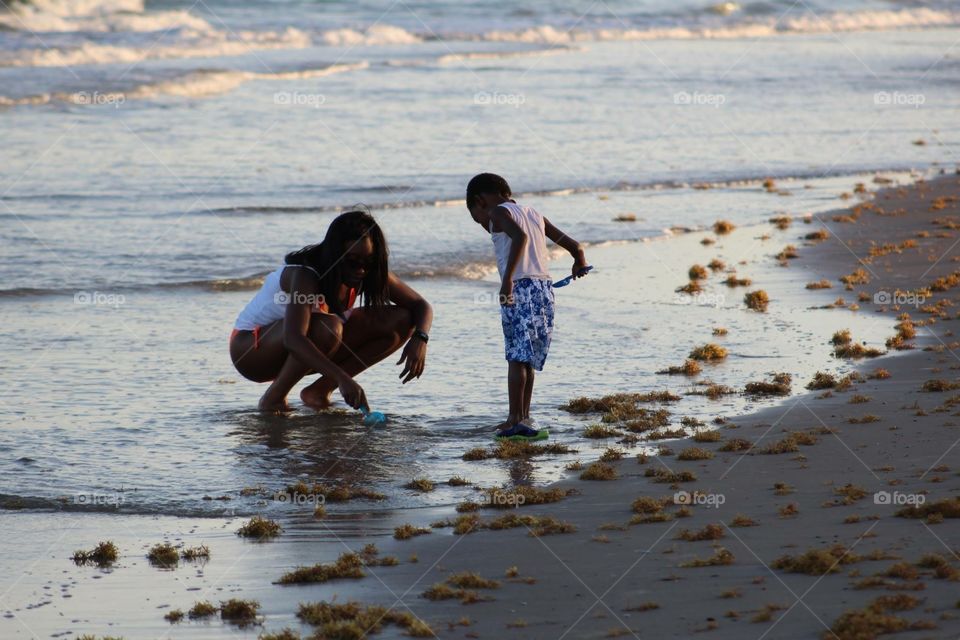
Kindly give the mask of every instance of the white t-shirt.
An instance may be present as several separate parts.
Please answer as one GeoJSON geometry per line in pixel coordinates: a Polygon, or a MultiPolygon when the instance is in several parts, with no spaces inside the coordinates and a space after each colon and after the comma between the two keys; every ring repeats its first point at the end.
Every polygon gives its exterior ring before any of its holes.
{"type": "MultiPolygon", "coordinates": [[[[546,280],[550,279],[548,268],[548,254],[544,220],[543,216],[532,207],[509,202],[499,204],[526,234],[528,239],[525,249],[521,254],[513,274],[514,281],[526,278],[546,280]]],[[[512,240],[505,232],[493,232],[491,223],[491,235],[495,250],[499,273],[502,279],[507,266],[512,240]]]]}

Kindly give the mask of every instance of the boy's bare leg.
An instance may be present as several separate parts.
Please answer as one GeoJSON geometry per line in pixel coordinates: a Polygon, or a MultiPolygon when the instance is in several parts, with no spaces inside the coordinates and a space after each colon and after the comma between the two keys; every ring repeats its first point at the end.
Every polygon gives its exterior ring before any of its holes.
{"type": "Polygon", "coordinates": [[[535,371],[531,364],[525,363],[526,371],[526,382],[524,390],[522,420],[526,421],[530,421],[530,409],[535,378],[535,371]]]}
{"type": "Polygon", "coordinates": [[[522,420],[524,396],[527,383],[527,364],[519,362],[509,361],[508,372],[509,415],[506,427],[514,426],[522,420]]]}

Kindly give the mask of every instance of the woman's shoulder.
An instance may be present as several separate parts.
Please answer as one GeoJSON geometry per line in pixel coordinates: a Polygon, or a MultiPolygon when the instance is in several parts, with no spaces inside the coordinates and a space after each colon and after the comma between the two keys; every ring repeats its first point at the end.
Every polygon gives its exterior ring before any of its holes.
{"type": "Polygon", "coordinates": [[[285,264],[280,269],[280,281],[288,288],[292,286],[296,283],[298,287],[318,288],[321,283],[321,278],[320,274],[315,268],[308,265],[298,264],[285,264]]]}

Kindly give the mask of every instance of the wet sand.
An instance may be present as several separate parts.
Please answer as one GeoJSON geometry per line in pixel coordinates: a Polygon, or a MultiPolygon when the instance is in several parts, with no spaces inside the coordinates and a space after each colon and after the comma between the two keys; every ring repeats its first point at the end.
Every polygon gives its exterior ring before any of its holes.
{"type": "MultiPolygon", "coordinates": [[[[669,455],[651,456],[641,465],[633,454],[612,464],[618,479],[604,482],[579,480],[577,471],[555,487],[576,492],[553,504],[478,511],[482,523],[506,514],[555,518],[576,528],[573,532],[534,536],[528,527],[454,535],[448,527],[401,542],[388,534],[405,521],[421,526],[458,515],[447,507],[377,512],[356,526],[334,519],[316,521],[305,515],[274,542],[250,543],[233,535],[240,519],[205,519],[188,526],[183,518],[110,519],[107,515],[71,516],[60,530],[49,529],[50,515],[5,516],[4,530],[50,550],[30,564],[11,590],[17,601],[41,608],[3,608],[12,637],[31,637],[31,625],[61,590],[75,602],[59,611],[84,612],[59,626],[72,631],[138,637],[200,638],[249,636],[290,627],[306,637],[316,629],[296,619],[297,603],[351,600],[413,613],[443,638],[494,638],[687,637],[816,638],[829,633],[846,610],[862,609],[880,596],[905,596],[887,624],[916,626],[899,634],[911,638],[946,638],[960,633],[956,571],[960,569],[957,509],[942,521],[897,517],[902,501],[959,499],[957,450],[960,428],[947,401],[954,393],[921,391],[927,380],[957,381],[950,305],[938,308],[946,316],[924,326],[933,316],[910,304],[886,305],[882,292],[917,289],[955,271],[955,231],[932,220],[960,216],[958,177],[951,175],[930,183],[882,193],[852,222],[834,221],[832,213],[821,218],[831,237],[816,245],[801,238],[814,228],[795,221],[786,233],[795,239],[799,255],[787,267],[750,287],[769,290],[772,305],[800,299],[809,307],[828,305],[841,295],[847,304],[866,294],[857,311],[841,307],[828,310],[817,342],[828,362],[833,332],[849,327],[854,314],[870,316],[885,335],[894,336],[898,313],[908,312],[917,326],[915,348],[857,362],[864,376],[882,366],[891,376],[855,382],[845,391],[813,391],[745,416],[722,415],[721,442],[667,442],[674,453],[695,446],[713,453],[711,459],[684,461],[669,455]],[[366,577],[311,585],[270,584],[294,566],[333,561],[338,553],[356,549],[375,541],[382,555],[396,555],[399,565],[365,567],[366,577]],[[187,609],[196,599],[223,600],[233,597],[258,599],[264,624],[240,630],[219,621],[167,624],[161,617],[172,608],[187,609]],[[175,571],[157,572],[141,555],[161,537],[190,545],[209,544],[214,557],[208,568],[185,563],[175,571]],[[112,536],[126,553],[116,570],[75,569],[64,558],[63,548],[112,536]],[[483,601],[462,605],[458,599],[430,601],[423,591],[462,570],[500,581],[496,589],[476,589],[483,601]],[[778,559],[841,544],[816,576],[775,568],[778,559]],[[659,509],[642,504],[662,522],[632,524],[634,500],[644,497],[667,502],[659,509]],[[862,267],[870,279],[847,292],[839,278],[862,267]],[[693,472],[697,479],[672,485],[647,474],[693,472]],[[872,243],[901,245],[863,265],[872,243]],[[735,438],[746,440],[745,452],[722,452],[723,443],[735,438]],[[922,555],[941,555],[941,570],[919,566],[922,555]],[[830,280],[832,289],[805,290],[803,282],[830,280]],[[682,491],[699,494],[698,503],[682,510],[682,491]],[[684,529],[711,539],[688,541],[677,538],[684,529]],[[784,454],[759,453],[783,440],[784,454]],[[694,568],[682,565],[714,557],[717,563],[694,568]],[[734,526],[737,515],[756,522],[755,526],[734,526]],[[895,577],[874,578],[899,563],[895,577]],[[871,588],[855,588],[869,578],[871,588]]],[[[701,330],[673,329],[661,337],[694,345],[720,340],[701,330]]],[[[579,450],[585,465],[604,450],[586,440],[579,450]]],[[[956,298],[952,288],[930,294],[920,307],[956,298]]],[[[522,460],[510,464],[511,476],[522,480],[531,468],[522,460]]],[[[681,394],[690,384],[665,376],[663,386],[681,394]]],[[[378,637],[402,637],[402,627],[385,625],[378,637]]],[[[611,379],[604,393],[637,392],[611,379]]],[[[707,262],[717,249],[704,246],[695,260],[707,262]]],[[[721,382],[723,366],[704,365],[721,382]]],[[[611,262],[627,249],[610,247],[611,262]]],[[[778,370],[791,371],[790,363],[776,362],[778,370]]]]}
{"type": "MultiPolygon", "coordinates": [[[[895,335],[896,315],[907,311],[916,323],[936,321],[918,329],[913,348],[893,356],[863,360],[859,368],[865,376],[880,366],[891,373],[888,379],[867,379],[842,392],[811,391],[780,406],[730,420],[719,429],[725,439],[741,438],[753,444],[747,453],[721,453],[722,442],[695,444],[715,454],[711,460],[686,462],[673,457],[651,457],[644,466],[630,458],[614,464],[620,478],[607,482],[568,481],[560,484],[579,493],[553,505],[522,507],[522,514],[553,516],[576,527],[576,533],[532,537],[526,528],[449,537],[425,536],[404,546],[418,554],[424,569],[403,566],[386,583],[411,606],[427,621],[452,621],[468,615],[472,625],[449,631],[436,624],[443,637],[571,638],[632,636],[653,638],[688,637],[703,630],[709,637],[804,638],[849,636],[836,625],[843,612],[863,608],[880,596],[906,595],[918,599],[905,611],[890,611],[916,628],[900,635],[913,638],[953,638],[960,630],[957,587],[960,481],[957,464],[960,426],[946,392],[923,392],[924,383],[935,378],[955,382],[958,365],[953,334],[955,291],[930,292],[924,306],[946,300],[942,318],[903,303],[898,308],[862,302],[860,313],[871,313],[895,335]],[[457,602],[427,603],[415,596],[450,573],[466,569],[503,581],[492,602],[464,605],[457,602]],[[707,503],[689,508],[690,516],[612,530],[604,524],[626,525],[634,513],[630,506],[637,497],[673,497],[677,490],[704,492],[707,503]],[[845,547],[825,575],[808,575],[772,568],[777,559],[839,544],[845,547]],[[953,517],[942,521],[897,517],[896,512],[919,495],[927,504],[953,499],[953,517]],[[783,454],[759,454],[767,445],[782,440],[790,432],[814,433],[817,442],[783,454]],[[661,468],[670,472],[692,471],[698,480],[675,485],[653,483],[644,472],[661,468]],[[729,565],[686,568],[683,564],[715,555],[719,544],[733,555],[729,565]],[[927,554],[939,554],[946,563],[942,578],[916,564],[927,554]],[[698,532],[717,524],[716,540],[688,541],[677,539],[681,530],[698,532]],[[858,582],[886,573],[896,563],[906,563],[878,586],[856,589],[858,582]],[[510,566],[537,580],[534,585],[503,578],[510,566]],[[753,520],[757,526],[733,527],[737,514],[753,520]],[[867,396],[864,402],[852,403],[853,396],[867,396]],[[781,510],[794,504],[796,515],[781,510]],[[708,504],[722,495],[722,506],[708,504]]],[[[918,289],[954,272],[957,240],[948,219],[957,221],[960,178],[951,175],[930,183],[879,194],[873,211],[863,211],[854,224],[822,217],[833,236],[818,246],[801,249],[797,262],[834,282],[833,294],[854,301],[860,291],[883,302],[883,292],[918,289]],[[901,243],[916,238],[917,246],[859,263],[873,244],[901,243]],[[862,266],[871,280],[848,291],[836,280],[862,266]]],[[[835,323],[823,327],[823,350],[829,350],[832,333],[845,327],[846,310],[838,309],[835,323]]],[[[695,443],[670,442],[677,453],[695,443]]],[[[666,506],[663,511],[676,515],[680,507],[666,506]]]]}

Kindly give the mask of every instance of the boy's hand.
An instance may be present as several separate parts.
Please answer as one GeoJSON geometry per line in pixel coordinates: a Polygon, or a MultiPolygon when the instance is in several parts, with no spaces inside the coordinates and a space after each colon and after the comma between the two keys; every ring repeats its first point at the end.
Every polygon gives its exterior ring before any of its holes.
{"type": "Polygon", "coordinates": [[[499,301],[501,306],[511,306],[514,304],[513,293],[513,282],[508,280],[509,281],[504,281],[501,287],[499,295],[499,301]]]}
{"type": "Polygon", "coordinates": [[[572,269],[572,274],[574,279],[577,279],[586,274],[580,273],[589,266],[586,260],[585,255],[581,254],[575,260],[572,269]]]}

